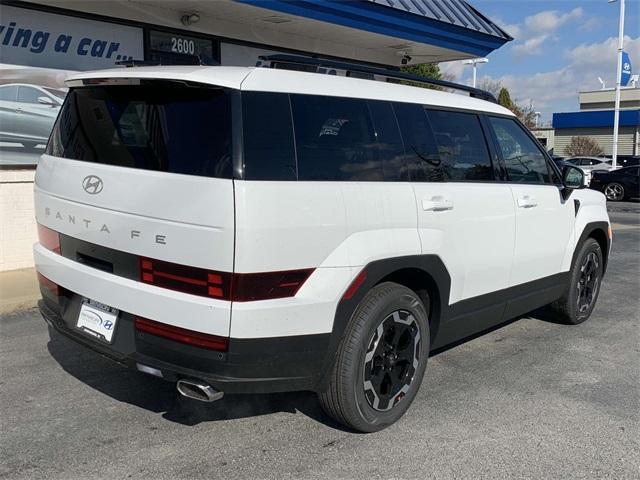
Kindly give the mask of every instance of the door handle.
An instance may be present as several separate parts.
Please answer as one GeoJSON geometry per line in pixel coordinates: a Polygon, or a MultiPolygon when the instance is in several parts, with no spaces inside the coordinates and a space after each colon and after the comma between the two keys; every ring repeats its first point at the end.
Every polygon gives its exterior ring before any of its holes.
{"type": "Polygon", "coordinates": [[[453,210],[453,201],[440,195],[436,195],[428,199],[422,199],[422,206],[423,210],[428,211],[440,211],[453,210]]]}
{"type": "Polygon", "coordinates": [[[532,208],[537,206],[537,201],[534,197],[527,195],[523,195],[517,199],[517,203],[519,208],[532,208]]]}

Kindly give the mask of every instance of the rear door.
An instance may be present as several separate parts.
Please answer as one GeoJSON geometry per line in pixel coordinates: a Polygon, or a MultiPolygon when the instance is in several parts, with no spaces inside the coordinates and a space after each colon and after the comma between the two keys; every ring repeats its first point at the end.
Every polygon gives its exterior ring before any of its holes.
{"type": "Polygon", "coordinates": [[[565,253],[574,234],[575,214],[576,210],[573,199],[564,200],[561,194],[560,180],[532,138],[515,119],[489,116],[489,122],[493,129],[500,154],[505,166],[516,212],[516,236],[513,266],[509,284],[514,286],[541,279],[560,273],[565,253]]]}
{"type": "MultiPolygon", "coordinates": [[[[412,183],[417,204],[419,230],[423,253],[439,255],[451,276],[450,304],[455,304],[507,288],[515,236],[514,211],[509,186],[497,180],[480,117],[472,113],[433,110],[410,104],[395,104],[395,110],[400,124],[411,169],[412,183]]],[[[497,322],[502,317],[500,305],[487,318],[497,322]]],[[[472,324],[469,318],[464,328],[468,332],[481,329],[484,325],[472,324]]],[[[476,315],[472,322],[480,322],[484,315],[476,315]]],[[[482,302],[474,307],[490,306],[482,302]]]]}

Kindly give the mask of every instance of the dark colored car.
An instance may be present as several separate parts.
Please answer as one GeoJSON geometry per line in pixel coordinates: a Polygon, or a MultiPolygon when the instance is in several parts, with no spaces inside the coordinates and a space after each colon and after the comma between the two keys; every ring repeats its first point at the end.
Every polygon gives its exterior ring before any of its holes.
{"type": "Polygon", "coordinates": [[[640,167],[634,166],[632,167],[627,167],[608,172],[604,172],[598,171],[594,172],[590,184],[590,188],[603,192],[607,199],[613,201],[618,201],[634,197],[640,197],[640,167]]]}

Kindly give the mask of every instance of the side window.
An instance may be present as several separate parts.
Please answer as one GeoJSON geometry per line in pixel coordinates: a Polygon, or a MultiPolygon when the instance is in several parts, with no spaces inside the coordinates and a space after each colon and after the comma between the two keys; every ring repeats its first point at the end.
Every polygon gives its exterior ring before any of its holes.
{"type": "Polygon", "coordinates": [[[474,114],[447,111],[427,110],[428,115],[437,146],[444,177],[446,181],[488,181],[493,180],[493,170],[484,134],[478,116],[474,114]]]}
{"type": "Polygon", "coordinates": [[[404,157],[404,149],[398,125],[390,102],[376,101],[368,101],[370,111],[374,127],[376,140],[375,156],[382,164],[383,175],[385,181],[403,181],[409,179],[404,157]]]}
{"type": "Polygon", "coordinates": [[[374,130],[366,101],[357,99],[296,94],[290,96],[294,122],[295,140],[298,164],[298,180],[384,181],[382,163],[376,153],[374,130]]]}
{"type": "Polygon", "coordinates": [[[242,92],[244,159],[244,178],[248,180],[297,180],[297,174],[291,116],[288,95],[283,93],[242,92]]]}
{"type": "Polygon", "coordinates": [[[537,146],[513,119],[497,117],[488,117],[495,133],[502,156],[504,160],[509,180],[513,182],[532,183],[551,183],[550,173],[544,156],[537,146]]]}
{"type": "Polygon", "coordinates": [[[414,181],[444,181],[444,176],[440,164],[440,160],[435,140],[424,109],[420,104],[394,103],[393,106],[403,139],[406,163],[409,173],[410,179],[414,181]]]}
{"type": "Polygon", "coordinates": [[[17,86],[3,86],[5,87],[0,87],[0,100],[9,101],[16,101],[17,93],[17,86]]]}
{"type": "Polygon", "coordinates": [[[45,94],[37,89],[31,87],[27,87],[21,86],[18,91],[18,102],[27,103],[38,103],[37,99],[41,96],[46,96],[45,94]]]}

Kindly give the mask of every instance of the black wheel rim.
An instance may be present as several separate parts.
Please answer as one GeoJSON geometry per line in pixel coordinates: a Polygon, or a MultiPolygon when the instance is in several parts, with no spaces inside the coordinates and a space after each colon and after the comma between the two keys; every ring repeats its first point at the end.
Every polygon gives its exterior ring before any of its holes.
{"type": "Polygon", "coordinates": [[[579,279],[577,283],[577,305],[579,313],[585,313],[590,309],[594,302],[599,286],[599,259],[595,252],[590,252],[585,258],[582,264],[579,279]]]}
{"type": "Polygon", "coordinates": [[[421,334],[419,326],[413,314],[405,310],[398,310],[385,317],[374,332],[369,342],[364,361],[363,376],[363,382],[365,395],[370,406],[374,409],[380,411],[388,411],[398,404],[407,393],[413,380],[420,361],[420,352],[421,334]]]}
{"type": "Polygon", "coordinates": [[[605,187],[605,196],[610,200],[621,200],[624,194],[624,190],[622,186],[616,183],[612,183],[605,187]]]}

